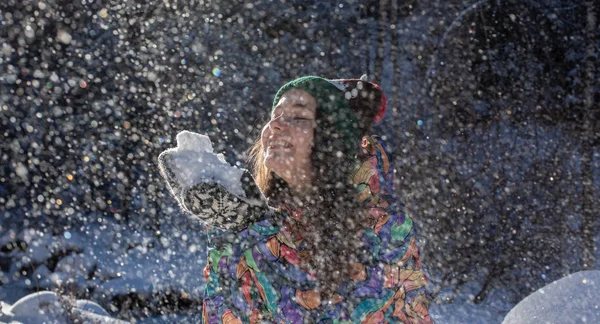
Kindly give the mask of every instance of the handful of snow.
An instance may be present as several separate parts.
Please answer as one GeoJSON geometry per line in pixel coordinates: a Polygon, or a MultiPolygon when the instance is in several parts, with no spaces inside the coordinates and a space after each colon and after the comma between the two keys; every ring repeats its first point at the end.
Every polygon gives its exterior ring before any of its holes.
{"type": "Polygon", "coordinates": [[[205,182],[215,182],[220,184],[233,194],[244,197],[244,193],[241,184],[241,179],[244,169],[234,168],[226,162],[223,154],[214,154],[212,144],[208,136],[186,131],[182,131],[176,136],[177,146],[161,153],[159,158],[161,170],[168,174],[174,181],[168,181],[170,189],[177,200],[182,203],[181,198],[183,191],[198,183],[205,182]]]}
{"type": "Polygon", "coordinates": [[[238,230],[246,227],[261,216],[268,209],[266,200],[254,182],[252,177],[247,170],[233,167],[226,162],[223,155],[214,153],[212,144],[208,136],[182,130],[176,137],[177,147],[166,150],[159,155],[159,167],[161,174],[165,179],[172,194],[184,210],[198,217],[209,225],[230,229],[238,230]]]}

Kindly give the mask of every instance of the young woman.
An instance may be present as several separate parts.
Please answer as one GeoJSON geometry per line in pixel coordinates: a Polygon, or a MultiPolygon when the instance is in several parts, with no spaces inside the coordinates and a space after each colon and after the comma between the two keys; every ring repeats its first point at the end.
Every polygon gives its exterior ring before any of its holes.
{"type": "Polygon", "coordinates": [[[386,322],[415,323],[431,323],[428,313],[429,300],[425,292],[426,277],[420,262],[412,220],[399,201],[394,199],[394,171],[380,138],[370,136],[371,125],[381,119],[385,110],[385,96],[377,85],[359,79],[331,80],[310,76],[297,79],[283,86],[275,96],[270,120],[264,127],[260,138],[251,149],[254,179],[270,205],[276,209],[242,229],[226,231],[212,230],[209,237],[213,245],[205,271],[206,283],[203,317],[204,323],[343,323],[382,323],[386,322]]]}

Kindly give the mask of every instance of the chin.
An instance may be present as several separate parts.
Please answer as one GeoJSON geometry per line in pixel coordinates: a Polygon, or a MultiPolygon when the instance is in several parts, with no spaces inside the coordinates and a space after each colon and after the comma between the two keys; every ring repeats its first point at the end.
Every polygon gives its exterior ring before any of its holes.
{"type": "Polygon", "coordinates": [[[279,161],[274,161],[275,159],[271,157],[270,158],[266,158],[264,162],[264,166],[272,172],[276,172],[280,170],[281,168],[282,163],[278,162],[279,161]]]}
{"type": "Polygon", "coordinates": [[[291,167],[288,162],[290,162],[283,159],[279,159],[275,158],[271,157],[273,158],[267,158],[265,161],[265,167],[270,171],[278,175],[282,175],[285,171],[290,169],[291,167]]]}

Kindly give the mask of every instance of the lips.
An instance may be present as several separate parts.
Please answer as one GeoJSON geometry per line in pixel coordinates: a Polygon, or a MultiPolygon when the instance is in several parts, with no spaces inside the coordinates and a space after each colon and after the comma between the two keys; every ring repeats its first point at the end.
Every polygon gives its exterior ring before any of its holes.
{"type": "Polygon", "coordinates": [[[284,140],[278,139],[273,139],[268,141],[268,148],[282,148],[286,149],[287,148],[291,148],[292,146],[290,143],[284,140]]]}

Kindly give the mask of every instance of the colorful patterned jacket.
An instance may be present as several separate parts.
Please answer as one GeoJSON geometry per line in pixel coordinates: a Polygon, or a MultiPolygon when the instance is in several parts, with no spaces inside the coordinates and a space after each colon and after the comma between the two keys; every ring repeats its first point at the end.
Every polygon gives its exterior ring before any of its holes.
{"type": "Polygon", "coordinates": [[[370,253],[366,259],[354,265],[348,277],[330,300],[322,300],[314,290],[316,281],[309,274],[299,267],[299,254],[302,249],[302,239],[291,234],[296,219],[301,216],[301,211],[280,207],[276,215],[280,220],[264,219],[239,233],[211,233],[210,240],[213,247],[209,252],[208,262],[204,272],[206,283],[203,317],[203,323],[408,323],[432,323],[428,313],[429,301],[425,291],[426,277],[420,261],[412,218],[405,212],[402,204],[393,198],[394,186],[394,172],[383,144],[377,137],[370,137],[368,141],[368,155],[352,175],[360,201],[368,211],[368,226],[363,234],[363,240],[370,253]]]}

